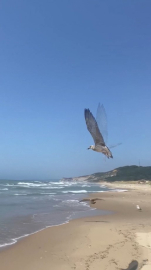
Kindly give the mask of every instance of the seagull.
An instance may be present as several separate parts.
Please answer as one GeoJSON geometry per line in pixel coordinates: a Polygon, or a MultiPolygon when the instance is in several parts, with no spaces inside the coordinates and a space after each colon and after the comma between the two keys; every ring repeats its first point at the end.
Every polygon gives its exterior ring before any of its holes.
{"type": "Polygon", "coordinates": [[[100,198],[89,199],[91,198],[88,198],[80,200],[80,202],[89,201],[90,201],[91,204],[95,204],[97,200],[104,200],[100,198]]]}
{"type": "Polygon", "coordinates": [[[136,205],[137,210],[142,211],[141,207],[138,205],[136,205]]]}
{"type": "Polygon", "coordinates": [[[85,109],[84,111],[85,119],[88,131],[89,131],[93,138],[95,145],[91,145],[88,149],[92,149],[92,150],[97,152],[101,152],[109,158],[113,158],[112,154],[108,147],[105,144],[104,138],[103,137],[99,129],[97,122],[94,117],[92,113],[91,113],[89,109],[85,109]]]}

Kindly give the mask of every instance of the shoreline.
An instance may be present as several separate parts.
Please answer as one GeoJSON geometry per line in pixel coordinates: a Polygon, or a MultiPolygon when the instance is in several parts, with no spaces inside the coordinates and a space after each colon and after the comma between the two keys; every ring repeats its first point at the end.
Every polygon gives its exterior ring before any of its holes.
{"type": "Polygon", "coordinates": [[[144,189],[143,190],[151,192],[151,185],[148,183],[141,183],[143,184],[138,183],[135,181],[120,181],[110,182],[102,181],[104,182],[99,182],[102,186],[102,184],[110,188],[118,188],[116,189],[125,188],[128,190],[140,190],[144,189]]]}
{"type": "MultiPolygon", "coordinates": [[[[8,248],[13,245],[17,244],[18,241],[22,241],[24,238],[37,233],[48,228],[50,228],[56,226],[60,226],[68,223],[72,220],[73,220],[81,218],[80,216],[75,218],[74,219],[74,215],[73,218],[64,220],[63,222],[58,224],[52,225],[47,225],[47,226],[40,229],[36,231],[29,233],[27,233],[23,235],[11,239],[11,242],[2,244],[0,246],[0,253],[3,250],[8,248]]],[[[89,215],[85,215],[82,217],[86,216],[84,217],[88,216],[91,216],[89,211],[92,210],[90,205],[89,204],[90,208],[88,209],[89,215]]],[[[90,193],[86,193],[87,196],[89,196],[90,193]]],[[[77,214],[76,214],[77,216],[79,215],[77,214]]],[[[106,192],[105,190],[104,192],[106,192]]],[[[92,195],[93,193],[92,191],[92,193],[92,195]]],[[[84,194],[83,195],[84,197],[84,194]]],[[[97,208],[96,209],[97,211],[97,208]]]]}
{"type": "MultiPolygon", "coordinates": [[[[15,242],[2,245],[0,245],[0,254],[1,252],[1,251],[6,250],[13,246],[14,245],[16,245],[19,241],[23,241],[25,239],[23,238],[30,237],[32,235],[36,234],[44,230],[49,229],[53,227],[56,227],[64,225],[70,223],[72,221],[80,219],[85,218],[85,217],[80,217],[76,218],[73,218],[62,223],[54,225],[47,226],[37,231],[33,232],[29,234],[26,234],[22,236],[12,239],[14,242],[15,240],[15,242]]],[[[112,213],[109,211],[103,211],[101,212],[106,212],[106,214],[102,214],[102,216],[109,215],[112,213]]],[[[92,209],[91,210],[91,206],[90,205],[90,210],[87,211],[94,210],[98,210],[98,211],[100,210],[96,208],[92,209]]],[[[86,217],[90,217],[94,215],[90,215],[86,216],[86,217]]],[[[95,214],[94,216],[96,216],[95,214]]]]}
{"type": "Polygon", "coordinates": [[[10,247],[18,243],[18,242],[23,240],[24,238],[29,237],[32,235],[36,234],[44,230],[52,227],[61,226],[70,222],[70,220],[69,220],[65,222],[60,224],[55,225],[51,225],[41,229],[32,233],[23,235],[23,236],[18,237],[14,239],[12,239],[14,242],[15,240],[15,242],[2,245],[0,245],[0,252],[4,250],[9,249],[9,247],[10,247]]]}
{"type": "MultiPolygon", "coordinates": [[[[101,268],[101,270],[109,269],[125,269],[133,259],[137,260],[140,266],[143,264],[143,260],[149,260],[148,265],[151,270],[151,259],[148,251],[151,247],[151,243],[144,244],[151,238],[150,212],[150,198],[151,190],[139,189],[132,190],[127,188],[128,192],[114,192],[92,193],[88,195],[91,198],[99,197],[104,199],[95,203],[92,207],[101,210],[110,211],[114,214],[97,216],[86,217],[78,219],[74,219],[65,224],[49,227],[22,239],[15,244],[1,250],[0,257],[1,269],[10,270],[20,270],[18,269],[29,270],[36,269],[38,270],[46,269],[51,269],[62,270],[74,269],[81,270],[88,270],[101,268]],[[138,202],[141,205],[143,210],[141,213],[135,209],[138,202]]],[[[141,269],[146,270],[147,264],[141,269]]]]}

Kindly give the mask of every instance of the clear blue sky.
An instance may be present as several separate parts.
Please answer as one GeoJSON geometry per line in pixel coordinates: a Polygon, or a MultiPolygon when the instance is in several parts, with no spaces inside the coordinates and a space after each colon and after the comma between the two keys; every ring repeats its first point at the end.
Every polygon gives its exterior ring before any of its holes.
{"type": "Polygon", "coordinates": [[[140,158],[140,164],[144,166],[151,165],[151,31],[150,0],[57,0],[24,0],[2,0],[0,14],[1,24],[0,89],[0,178],[23,179],[45,179],[75,176],[109,170],[119,166],[138,164],[140,158]],[[91,136],[87,130],[84,118],[84,108],[89,108],[95,116],[97,107],[99,101],[104,104],[108,118],[108,144],[123,142],[121,146],[112,149],[114,159],[104,160],[103,155],[86,149],[93,143],[91,136]]]}

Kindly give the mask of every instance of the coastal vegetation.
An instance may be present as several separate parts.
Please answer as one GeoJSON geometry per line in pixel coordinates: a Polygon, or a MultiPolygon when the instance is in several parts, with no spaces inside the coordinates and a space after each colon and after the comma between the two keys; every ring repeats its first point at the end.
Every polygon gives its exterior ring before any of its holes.
{"type": "Polygon", "coordinates": [[[132,165],[133,166],[128,166],[120,167],[108,172],[102,173],[96,173],[92,175],[95,177],[95,181],[107,181],[111,182],[118,181],[131,181],[146,180],[151,181],[151,166],[147,166],[147,167],[132,165]]]}
{"type": "Polygon", "coordinates": [[[89,175],[82,176],[71,178],[64,178],[61,180],[66,181],[84,181],[95,182],[106,181],[110,182],[119,181],[151,181],[151,166],[147,166],[147,167],[133,165],[131,166],[125,166],[116,168],[113,170],[106,172],[100,172],[89,175]]]}

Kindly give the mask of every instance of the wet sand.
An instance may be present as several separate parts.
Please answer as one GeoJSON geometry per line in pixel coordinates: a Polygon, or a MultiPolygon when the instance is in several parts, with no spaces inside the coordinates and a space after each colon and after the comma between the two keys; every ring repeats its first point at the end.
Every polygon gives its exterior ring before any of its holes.
{"type": "Polygon", "coordinates": [[[49,228],[25,238],[14,245],[0,252],[0,269],[3,270],[51,270],[105,270],[113,270],[128,269],[130,262],[134,260],[138,261],[139,267],[138,269],[151,270],[151,196],[151,186],[138,188],[136,184],[132,189],[127,184],[128,192],[108,192],[104,193],[90,194],[91,198],[99,197],[105,199],[95,202],[97,203],[91,206],[103,210],[113,211],[111,215],[88,217],[70,221],[68,224],[49,228]],[[141,212],[136,209],[136,203],[143,207],[141,212]]]}

